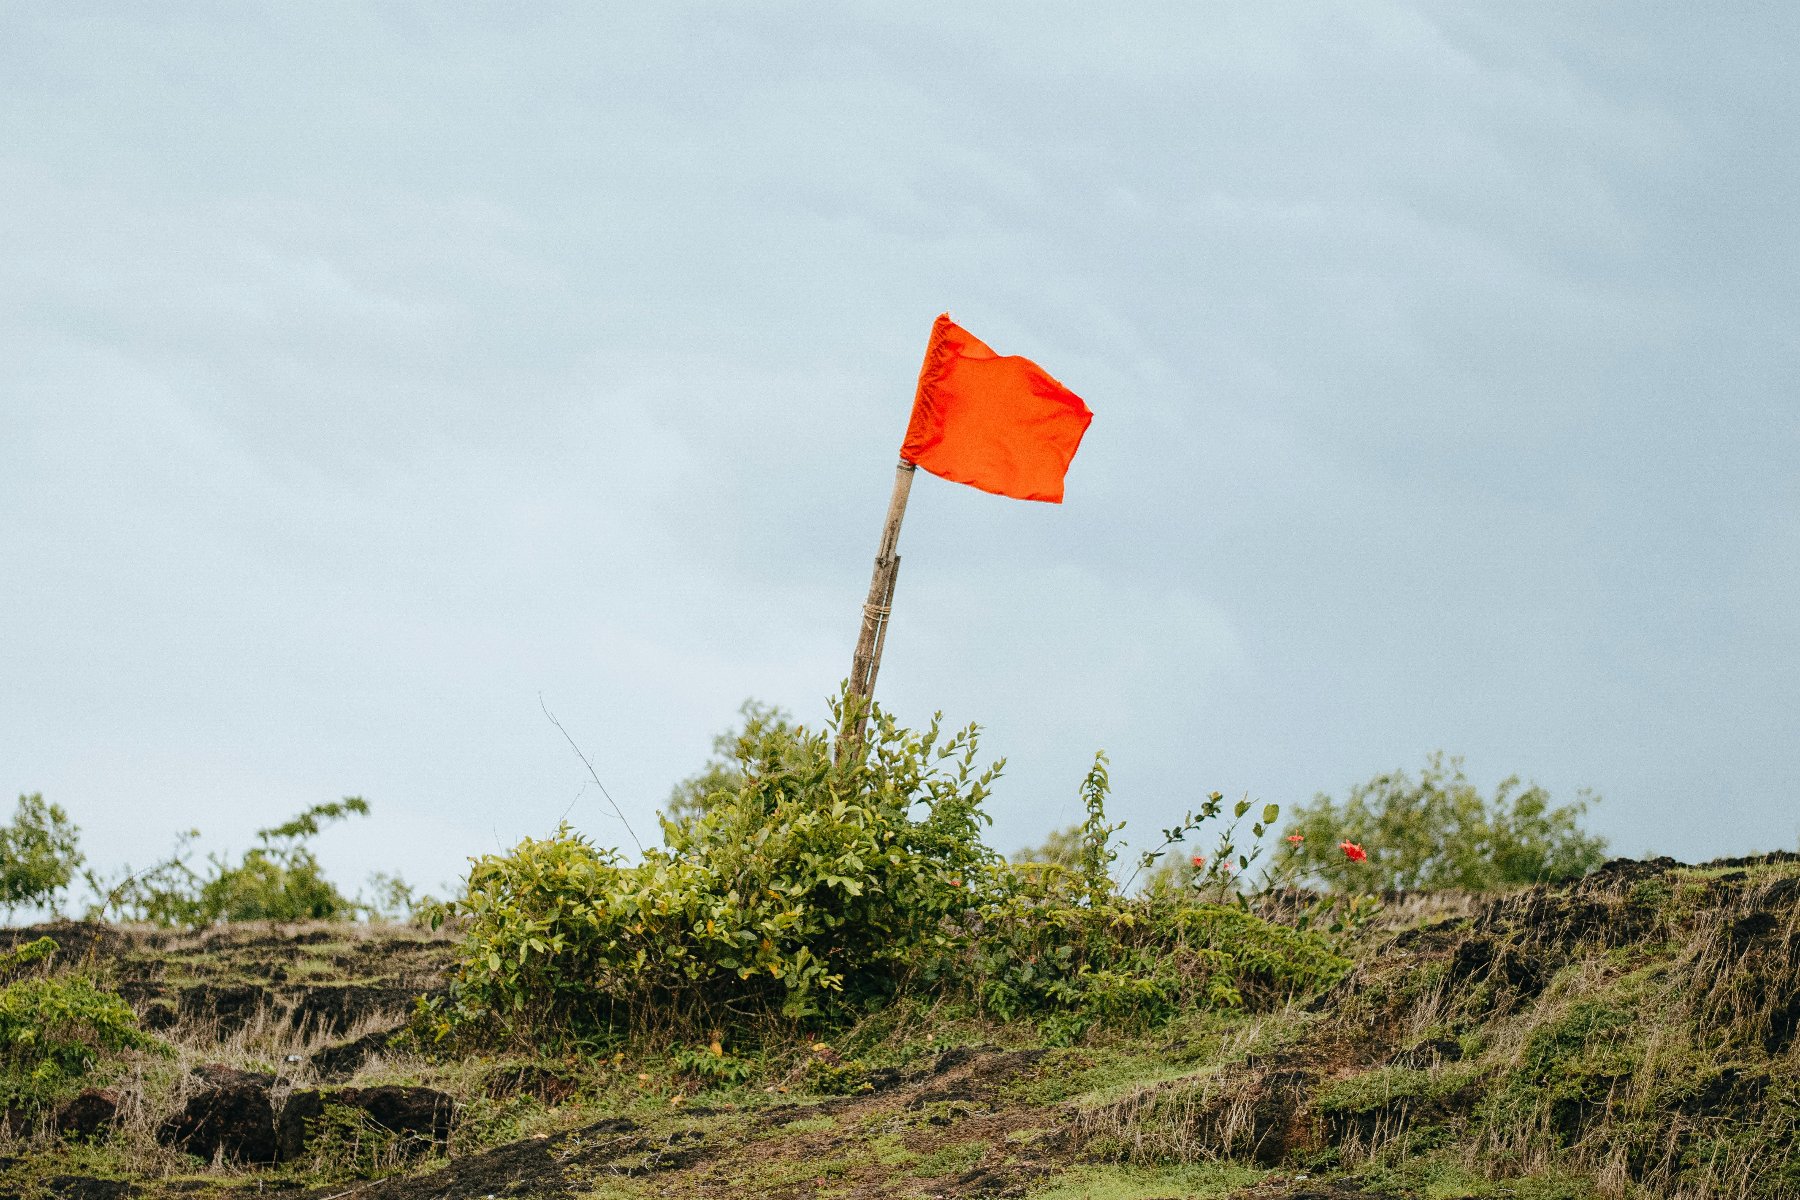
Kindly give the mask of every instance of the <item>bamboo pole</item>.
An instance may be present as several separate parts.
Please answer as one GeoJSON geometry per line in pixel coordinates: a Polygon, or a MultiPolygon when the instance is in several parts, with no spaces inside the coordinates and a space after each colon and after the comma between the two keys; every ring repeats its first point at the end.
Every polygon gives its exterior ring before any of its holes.
{"type": "Polygon", "coordinates": [[[915,469],[914,464],[903,460],[898,463],[893,490],[885,520],[853,659],[838,750],[839,761],[860,740],[872,698],[891,609],[900,558],[895,550],[915,469]]]}

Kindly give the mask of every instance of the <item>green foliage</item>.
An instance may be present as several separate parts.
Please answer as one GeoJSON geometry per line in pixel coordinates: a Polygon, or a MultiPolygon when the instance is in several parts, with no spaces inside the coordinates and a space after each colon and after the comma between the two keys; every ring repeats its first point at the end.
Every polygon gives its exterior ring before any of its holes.
{"type": "Polygon", "coordinates": [[[1631,1078],[1642,1060],[1642,1049],[1633,1034],[1642,1034],[1642,1018],[1604,998],[1590,997],[1575,1002],[1555,1020],[1532,1031],[1515,1066],[1485,1100],[1482,1118],[1498,1128],[1541,1130],[1541,1135],[1563,1146],[1574,1140],[1594,1113],[1611,1105],[1621,1083],[1631,1078]]]}
{"type": "Polygon", "coordinates": [[[1081,826],[1076,848],[1075,869],[1091,903],[1103,905],[1115,890],[1110,868],[1118,855],[1111,845],[1112,835],[1124,827],[1124,822],[1108,823],[1104,803],[1110,791],[1109,763],[1104,752],[1099,752],[1081,787],[1081,796],[1087,815],[1081,826]]]}
{"type": "Polygon", "coordinates": [[[397,874],[378,872],[369,877],[367,895],[360,895],[354,906],[370,918],[398,922],[421,922],[438,906],[438,901],[427,895],[419,894],[413,885],[397,874]]]}
{"type": "Polygon", "coordinates": [[[349,919],[356,915],[356,906],[325,878],[307,843],[325,825],[354,815],[367,816],[370,807],[359,797],[346,797],[342,801],[317,804],[285,823],[256,833],[261,845],[246,852],[235,867],[214,858],[212,873],[199,890],[197,918],[189,924],[252,920],[318,920],[349,919]]]}
{"type": "Polygon", "coordinates": [[[1341,806],[1324,794],[1298,809],[1286,831],[1303,839],[1295,849],[1298,871],[1339,892],[1454,888],[1477,891],[1578,878],[1605,860],[1605,841],[1582,830],[1579,823],[1594,799],[1585,792],[1573,803],[1554,807],[1546,790],[1513,777],[1501,782],[1492,797],[1484,797],[1465,776],[1461,758],[1446,758],[1441,752],[1432,755],[1417,779],[1403,771],[1380,775],[1355,788],[1341,806]],[[1359,845],[1369,856],[1366,862],[1352,862],[1339,847],[1345,840],[1359,845]]]}
{"type": "MultiPolygon", "coordinates": [[[[1197,810],[1186,813],[1179,824],[1163,831],[1163,842],[1140,855],[1138,868],[1126,882],[1127,890],[1145,871],[1144,889],[1155,894],[1184,890],[1200,897],[1218,901],[1234,899],[1243,904],[1249,886],[1249,868],[1264,855],[1263,840],[1281,813],[1279,804],[1265,804],[1251,825],[1248,845],[1240,845],[1240,827],[1254,805],[1247,795],[1235,803],[1228,823],[1218,834],[1210,854],[1175,855],[1172,850],[1222,815],[1224,799],[1222,793],[1212,792],[1197,810]]],[[[1288,885],[1294,872],[1296,843],[1289,842],[1281,858],[1264,873],[1261,890],[1288,885]]]]}
{"type": "Polygon", "coordinates": [[[735,794],[743,784],[742,756],[768,735],[789,735],[796,731],[790,714],[779,707],[748,698],[739,706],[739,725],[715,736],[710,757],[701,770],[683,780],[673,788],[663,811],[668,821],[679,823],[703,813],[714,796],[735,794]]]}
{"type": "Polygon", "coordinates": [[[665,849],[654,849],[633,866],[563,826],[549,839],[524,841],[506,856],[487,856],[473,864],[464,897],[451,907],[466,922],[467,937],[458,993],[464,1011],[540,1020],[554,1013],[573,1028],[609,1027],[672,1011],[780,1012],[793,1019],[891,993],[901,976],[931,967],[961,943],[945,920],[970,908],[970,885],[996,857],[980,842],[981,804],[1000,768],[975,769],[976,735],[972,727],[945,739],[936,721],[923,733],[908,732],[877,711],[857,754],[835,762],[830,736],[780,726],[738,746],[738,788],[708,796],[702,810],[683,820],[664,820],[665,849]]]}
{"type": "Polygon", "coordinates": [[[1001,1020],[1034,1018],[1051,1044],[1070,1044],[1099,1021],[1113,1028],[1142,1028],[1194,1007],[1228,1009],[1318,989],[1339,979],[1350,966],[1322,934],[1265,920],[1237,903],[1210,903],[1189,892],[1156,890],[1131,898],[1115,893],[1095,904],[1082,881],[1071,875],[1013,868],[982,912],[982,935],[971,944],[956,982],[973,991],[982,1011],[1001,1020]]]}
{"type": "Polygon", "coordinates": [[[844,1059],[822,1046],[814,1046],[812,1055],[807,1061],[802,1073],[806,1090],[815,1094],[832,1095],[846,1095],[870,1089],[868,1063],[860,1059],[844,1059]]]}
{"type": "Polygon", "coordinates": [[[1040,1018],[1053,1040],[1072,1040],[1095,1021],[1160,1020],[1184,1004],[1223,1005],[1320,986],[1347,966],[1320,935],[1271,924],[1238,907],[1199,903],[1194,895],[1125,898],[1114,884],[1105,757],[1098,756],[1081,789],[1088,816],[1073,836],[1069,864],[1007,864],[982,841],[983,803],[1003,764],[978,769],[975,727],[945,738],[936,719],[924,732],[908,732],[876,708],[869,732],[841,762],[831,737],[773,721],[734,741],[733,789],[712,791],[663,826],[666,844],[634,865],[567,828],[474,863],[462,898],[446,909],[463,921],[462,963],[452,1002],[429,1014],[440,1037],[472,1023],[495,1022],[523,1038],[604,1036],[660,1022],[690,1030],[780,1013],[788,1019],[846,1017],[903,990],[963,997],[993,1016],[1040,1018]]]}
{"type": "MultiPolygon", "coordinates": [[[[83,976],[31,975],[0,986],[0,1107],[39,1107],[69,1093],[106,1052],[154,1048],[160,1044],[138,1029],[135,1013],[118,994],[100,988],[83,976]]],[[[56,945],[45,937],[0,959],[0,970],[10,973],[32,963],[46,960],[56,945]]]]}
{"type": "Polygon", "coordinates": [[[394,1172],[403,1166],[408,1156],[408,1139],[376,1122],[362,1109],[326,1102],[318,1115],[307,1118],[306,1165],[310,1174],[327,1179],[354,1178],[377,1178],[394,1172]]]}
{"type": "MultiPolygon", "coordinates": [[[[214,855],[201,870],[193,867],[191,847],[198,831],[182,834],[172,855],[146,870],[133,872],[127,866],[120,878],[110,884],[90,874],[89,885],[101,899],[92,913],[164,925],[195,928],[221,921],[276,920],[347,920],[370,908],[346,897],[326,878],[308,843],[328,824],[370,811],[361,797],[346,797],[342,801],[317,804],[286,822],[257,832],[259,845],[248,850],[236,864],[214,855]]],[[[410,901],[410,891],[402,882],[389,880],[387,900],[393,901],[393,884],[397,883],[410,901]]]]}
{"type": "Polygon", "coordinates": [[[758,1064],[753,1060],[728,1052],[719,1039],[714,1039],[708,1046],[679,1045],[671,1053],[671,1058],[677,1070],[697,1080],[702,1087],[727,1087],[742,1083],[754,1075],[758,1064]]]}
{"type": "Polygon", "coordinates": [[[1079,870],[1085,821],[1050,831],[1043,843],[1037,846],[1024,847],[1009,856],[1009,861],[1015,864],[1037,864],[1054,866],[1067,870],[1079,870]]]}
{"type": "Polygon", "coordinates": [[[20,795],[12,822],[0,827],[0,904],[10,917],[19,907],[43,905],[54,910],[58,896],[67,887],[84,860],[79,848],[79,828],[70,822],[66,812],[58,805],[46,803],[41,794],[20,795]]]}
{"type": "Polygon", "coordinates": [[[41,936],[10,951],[0,955],[0,976],[12,975],[25,967],[50,959],[59,949],[58,943],[51,937],[41,936]]]}

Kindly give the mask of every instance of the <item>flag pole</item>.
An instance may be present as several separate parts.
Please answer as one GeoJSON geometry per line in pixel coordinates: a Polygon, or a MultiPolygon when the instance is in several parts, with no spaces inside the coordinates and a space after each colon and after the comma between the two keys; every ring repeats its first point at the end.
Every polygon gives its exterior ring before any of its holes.
{"type": "Polygon", "coordinates": [[[849,679],[843,723],[837,749],[837,759],[841,762],[852,747],[860,742],[872,699],[892,603],[900,558],[896,552],[897,542],[916,466],[903,459],[897,465],[895,480],[882,532],[849,679]]]}

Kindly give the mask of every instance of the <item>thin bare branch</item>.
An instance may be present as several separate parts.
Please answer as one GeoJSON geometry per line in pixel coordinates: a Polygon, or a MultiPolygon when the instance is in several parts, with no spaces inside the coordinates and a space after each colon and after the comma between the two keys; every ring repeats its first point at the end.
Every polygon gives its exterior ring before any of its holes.
{"type": "Polygon", "coordinates": [[[591,777],[636,846],[641,857],[645,853],[644,848],[621,809],[613,799],[598,775],[590,759],[582,750],[555,715],[548,708],[540,692],[540,707],[549,721],[555,726],[587,768],[591,777]]]}

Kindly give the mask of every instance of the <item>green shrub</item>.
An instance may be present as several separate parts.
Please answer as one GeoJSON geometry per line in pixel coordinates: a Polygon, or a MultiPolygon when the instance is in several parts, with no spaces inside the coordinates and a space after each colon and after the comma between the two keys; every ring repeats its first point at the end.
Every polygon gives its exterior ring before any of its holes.
{"type": "Polygon", "coordinates": [[[54,909],[59,894],[68,886],[84,859],[79,849],[79,828],[70,822],[66,812],[58,805],[46,803],[41,794],[20,795],[13,820],[0,828],[0,908],[4,908],[9,918],[20,907],[41,905],[54,909]]]}
{"type": "Polygon", "coordinates": [[[701,770],[676,784],[664,806],[664,816],[679,823],[701,814],[709,805],[712,797],[735,794],[744,781],[740,758],[746,753],[752,753],[756,743],[771,734],[788,735],[796,731],[791,715],[784,709],[749,698],[740,705],[738,726],[720,733],[713,739],[711,755],[701,770]]]}
{"type": "MultiPolygon", "coordinates": [[[[0,988],[0,1107],[39,1107],[71,1091],[107,1052],[160,1047],[156,1040],[138,1029],[135,1013],[122,997],[80,976],[40,975],[17,979],[0,988]]],[[[0,967],[11,970],[48,957],[43,945],[50,939],[41,939],[0,960],[0,967]]]]}
{"type": "Polygon", "coordinates": [[[424,1014],[440,1037],[473,1023],[495,1023],[524,1039],[601,1037],[659,1024],[685,1032],[779,1015],[792,1019],[850,1016],[903,991],[961,997],[993,1017],[1039,1019],[1052,1040],[1073,1040],[1097,1020],[1128,1024],[1160,1020],[1185,1004],[1224,1006],[1324,985],[1348,968],[1321,934],[1269,923],[1237,903],[1201,903],[1195,893],[1124,898],[1113,881],[1105,760],[1099,756],[1082,789],[1089,816],[1072,840],[1071,865],[1009,865],[982,842],[983,804],[1001,764],[979,770],[974,726],[945,739],[937,722],[915,734],[875,709],[869,732],[841,762],[830,737],[775,722],[736,742],[735,783],[663,823],[666,844],[634,865],[567,828],[474,863],[462,898],[445,909],[463,922],[461,966],[450,1002],[424,1014]]]}
{"type": "Polygon", "coordinates": [[[893,992],[899,977],[930,966],[960,945],[945,919],[970,909],[972,885],[995,858],[978,837],[982,802],[999,768],[976,771],[974,728],[944,739],[936,722],[922,734],[904,731],[879,712],[859,754],[837,763],[827,734],[777,728],[739,746],[741,775],[736,791],[715,793],[693,816],[663,822],[666,844],[632,866],[567,828],[474,863],[462,899],[449,907],[467,923],[458,997],[462,1012],[536,1024],[552,1019],[576,1030],[611,1027],[683,1011],[780,1012],[793,1019],[893,992]]]}
{"type": "Polygon", "coordinates": [[[236,864],[214,855],[203,870],[193,867],[189,848],[198,834],[191,830],[179,839],[174,854],[146,870],[133,873],[127,866],[117,881],[110,884],[90,874],[89,885],[100,899],[90,915],[193,928],[220,922],[259,920],[348,920],[384,904],[411,903],[410,888],[390,876],[379,881],[381,892],[373,906],[348,898],[324,874],[308,843],[329,823],[370,812],[368,804],[361,797],[347,797],[340,801],[315,805],[285,823],[256,832],[260,845],[248,850],[236,864]]]}
{"type": "Polygon", "coordinates": [[[1084,884],[1053,870],[1014,870],[984,912],[984,930],[968,949],[955,982],[971,990],[983,1011],[1001,1020],[1036,1018],[1049,1041],[1063,1044],[1079,1038],[1097,1021],[1116,1028],[1141,1028],[1193,1007],[1230,1008],[1316,990],[1340,979],[1350,966],[1322,933],[1266,920],[1236,903],[1205,902],[1190,892],[1159,890],[1135,897],[1111,896],[1094,903],[1084,884]]]}
{"type": "Polygon", "coordinates": [[[1403,771],[1380,775],[1353,789],[1342,806],[1323,794],[1297,810],[1286,832],[1302,839],[1296,846],[1298,872],[1338,891],[1441,889],[1483,890],[1579,878],[1605,860],[1605,839],[1585,833],[1579,824],[1594,798],[1584,793],[1569,805],[1553,806],[1548,792],[1536,785],[1523,786],[1516,776],[1501,782],[1492,797],[1484,797],[1465,776],[1460,758],[1446,758],[1441,752],[1432,755],[1416,780],[1403,771]],[[1339,847],[1344,840],[1358,844],[1367,855],[1367,862],[1351,861],[1339,847]]]}

